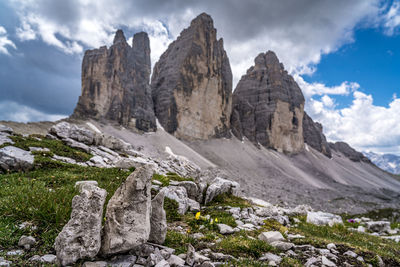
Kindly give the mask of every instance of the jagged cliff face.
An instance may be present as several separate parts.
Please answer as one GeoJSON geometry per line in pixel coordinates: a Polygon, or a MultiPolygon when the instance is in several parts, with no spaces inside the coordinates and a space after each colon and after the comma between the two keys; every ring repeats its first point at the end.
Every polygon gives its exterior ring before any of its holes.
{"type": "Polygon", "coordinates": [[[317,122],[314,122],[310,116],[305,112],[304,111],[303,124],[303,130],[304,142],[313,148],[322,153],[328,157],[331,158],[332,155],[330,147],[323,132],[323,128],[321,124],[317,122]]]}
{"type": "Polygon", "coordinates": [[[233,133],[239,138],[246,137],[254,143],[286,153],[296,153],[302,151],[304,147],[303,130],[304,102],[304,98],[300,88],[291,76],[285,71],[283,66],[273,52],[269,51],[266,54],[262,53],[256,57],[255,63],[240,80],[233,94],[233,108],[231,122],[233,133]]]}
{"type": "Polygon", "coordinates": [[[122,31],[118,30],[115,36],[113,44],[108,50],[105,46],[98,49],[90,50],[86,51],[82,65],[82,94],[74,111],[72,117],[77,118],[85,118],[104,119],[111,120],[130,128],[135,128],[145,131],[155,131],[156,127],[155,118],[151,96],[151,91],[149,83],[151,68],[149,39],[146,33],[142,32],[134,35],[132,46],[129,46],[122,31]]]}
{"type": "Polygon", "coordinates": [[[216,30],[213,25],[213,21],[209,15],[203,13],[192,21],[190,27],[182,31],[179,37],[168,48],[154,68],[151,84],[156,116],[161,124],[167,132],[172,133],[179,138],[188,139],[208,139],[212,137],[220,137],[228,135],[231,111],[232,74],[228,58],[223,47],[223,39],[216,40],[216,30]]]}
{"type": "Polygon", "coordinates": [[[334,143],[329,143],[329,145],[331,149],[341,153],[345,156],[351,160],[355,162],[364,162],[371,163],[371,161],[365,156],[360,152],[357,151],[348,144],[344,142],[338,142],[334,143]]]}

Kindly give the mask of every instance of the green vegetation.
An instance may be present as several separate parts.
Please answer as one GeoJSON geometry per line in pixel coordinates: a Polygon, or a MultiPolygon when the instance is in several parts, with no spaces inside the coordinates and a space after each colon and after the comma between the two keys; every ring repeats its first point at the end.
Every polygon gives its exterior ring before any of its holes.
{"type": "Polygon", "coordinates": [[[179,221],[183,218],[182,217],[178,212],[178,209],[179,205],[177,201],[167,198],[165,198],[164,201],[164,208],[166,212],[167,222],[172,222],[179,221]]]}
{"type": "Polygon", "coordinates": [[[391,240],[386,240],[378,237],[363,233],[355,232],[348,230],[345,225],[334,225],[333,227],[325,226],[318,226],[306,223],[304,216],[296,228],[291,228],[291,231],[304,235],[306,239],[299,239],[295,240],[295,243],[300,244],[310,244],[317,247],[324,247],[329,243],[334,243],[345,247],[348,249],[353,249],[357,253],[363,255],[366,262],[372,263],[376,254],[382,257],[395,262],[400,265],[400,245],[391,240]]]}
{"type": "Polygon", "coordinates": [[[71,148],[65,145],[61,141],[47,139],[43,137],[31,136],[27,137],[17,136],[12,136],[15,146],[28,150],[30,146],[50,148],[50,152],[35,153],[34,169],[28,172],[23,172],[0,174],[0,250],[16,248],[19,238],[23,235],[32,235],[38,242],[35,251],[22,256],[15,256],[11,260],[18,265],[23,266],[29,265],[27,259],[35,254],[41,254],[52,253],[55,238],[70,217],[72,198],[78,193],[74,186],[77,181],[88,180],[96,180],[101,188],[106,189],[108,193],[107,202],[132,170],[126,171],[114,168],[104,169],[93,167],[84,167],[77,165],[63,163],[51,160],[50,157],[55,154],[72,158],[79,161],[86,161],[92,156],[78,149],[71,148]],[[18,225],[24,222],[28,222],[37,228],[18,229],[18,225]]]}
{"type": "MultiPolygon", "coordinates": [[[[89,160],[93,156],[79,149],[72,148],[64,144],[62,141],[49,139],[43,136],[37,135],[31,135],[27,137],[23,137],[22,135],[14,135],[9,137],[16,143],[11,146],[13,146],[29,151],[29,147],[37,147],[48,148],[51,152],[37,152],[34,154],[41,154],[52,157],[55,154],[60,156],[67,157],[71,158],[79,162],[84,162],[89,160]]],[[[11,144],[4,144],[0,147],[4,147],[11,144]]]]}
{"type": "Polygon", "coordinates": [[[173,248],[177,251],[174,252],[177,254],[186,253],[187,251],[187,245],[190,244],[194,246],[196,246],[197,242],[197,240],[191,237],[187,234],[183,234],[176,231],[168,230],[167,232],[166,239],[164,243],[165,246],[173,248]]]}
{"type": "Polygon", "coordinates": [[[257,259],[267,252],[277,252],[272,246],[265,242],[257,239],[249,238],[245,232],[241,232],[228,236],[220,242],[216,244],[216,251],[231,255],[235,257],[244,257],[257,259]]]}
{"type": "Polygon", "coordinates": [[[223,206],[238,207],[242,208],[251,207],[250,203],[246,200],[242,198],[235,196],[234,195],[225,193],[225,194],[218,195],[218,196],[214,198],[211,202],[206,205],[209,206],[214,207],[223,206]]]}
{"type": "Polygon", "coordinates": [[[299,260],[292,258],[284,257],[281,262],[280,265],[282,267],[300,267],[304,265],[299,260]]]}
{"type": "Polygon", "coordinates": [[[167,173],[166,175],[156,174],[153,175],[153,180],[157,180],[157,181],[161,182],[163,187],[168,186],[169,186],[171,180],[179,182],[184,181],[194,181],[194,179],[190,177],[182,177],[178,175],[175,173],[167,173]]]}
{"type": "MultiPolygon", "coordinates": [[[[53,237],[48,247],[50,249],[55,237],[69,219],[71,208],[72,197],[78,193],[74,187],[75,182],[82,180],[94,180],[98,181],[100,187],[106,189],[108,193],[107,200],[112,196],[115,191],[131,172],[117,169],[103,169],[92,167],[83,167],[76,165],[61,163],[40,156],[37,162],[41,167],[29,172],[23,173],[16,173],[0,175],[0,222],[0,227],[4,224],[10,225],[11,221],[18,222],[29,221],[38,226],[37,236],[41,237],[49,234],[53,237]]],[[[0,247],[4,248],[10,246],[9,242],[5,242],[6,238],[0,240],[0,247]]],[[[3,235],[5,229],[2,227],[0,231],[3,235]]]]}
{"type": "MultiPolygon", "coordinates": [[[[38,242],[35,251],[29,252],[23,256],[5,257],[20,266],[26,266],[30,264],[27,260],[35,254],[43,255],[49,253],[54,253],[53,246],[55,238],[70,217],[72,198],[78,193],[74,186],[77,181],[86,180],[96,180],[108,193],[107,202],[115,191],[133,170],[126,171],[114,168],[108,169],[95,168],[63,163],[51,160],[54,154],[69,157],[79,161],[86,161],[92,156],[78,149],[70,148],[60,141],[34,136],[25,137],[16,135],[12,137],[16,147],[27,150],[32,146],[49,148],[50,152],[41,152],[35,153],[34,169],[24,173],[12,173],[0,174],[0,251],[17,247],[18,240],[23,235],[32,235],[38,242]],[[28,222],[37,228],[28,227],[24,229],[19,229],[18,225],[24,222],[28,222]]],[[[267,252],[276,254],[280,252],[265,242],[258,240],[257,236],[264,231],[279,231],[284,235],[288,232],[304,235],[305,239],[294,239],[295,244],[310,244],[319,248],[325,248],[328,243],[335,243],[341,254],[350,249],[363,257],[365,262],[378,267],[377,255],[381,256],[390,266],[400,266],[400,244],[367,234],[350,231],[347,227],[357,227],[358,223],[348,223],[347,219],[364,216],[376,219],[388,218],[392,220],[392,227],[400,227],[399,223],[395,221],[393,210],[383,210],[355,216],[343,215],[346,224],[331,227],[325,226],[316,226],[305,222],[305,217],[297,217],[301,220],[296,227],[287,227],[274,220],[266,220],[260,229],[248,232],[242,231],[229,235],[221,235],[216,224],[221,223],[236,227],[236,222],[232,215],[223,208],[227,206],[245,208],[252,206],[249,202],[241,198],[228,194],[221,194],[201,209],[201,213],[189,212],[184,215],[178,214],[178,202],[166,198],[164,204],[170,226],[182,226],[183,232],[168,230],[164,245],[176,249],[176,254],[187,252],[187,245],[191,244],[198,250],[208,247],[214,251],[234,256],[237,260],[229,261],[226,266],[252,266],[256,267],[267,266],[265,262],[259,262],[257,259],[267,252]],[[191,236],[192,233],[201,233],[205,236],[197,239],[191,236]]],[[[161,182],[163,186],[168,186],[171,181],[190,181],[194,179],[181,177],[173,173],[162,175],[154,174],[153,179],[161,182]]],[[[297,258],[284,257],[279,266],[300,266],[304,259],[301,255],[297,258]]],[[[4,251],[0,255],[4,257],[4,251]]]]}

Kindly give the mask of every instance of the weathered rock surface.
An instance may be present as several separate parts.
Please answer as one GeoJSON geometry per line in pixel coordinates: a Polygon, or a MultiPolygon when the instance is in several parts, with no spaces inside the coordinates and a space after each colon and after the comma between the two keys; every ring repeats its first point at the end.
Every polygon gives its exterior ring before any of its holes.
{"type": "Polygon", "coordinates": [[[32,246],[36,244],[36,240],[35,238],[31,236],[26,236],[24,235],[19,239],[18,246],[23,247],[24,247],[25,250],[30,250],[32,246]]]}
{"type": "Polygon", "coordinates": [[[314,122],[310,116],[305,112],[304,111],[303,124],[303,130],[304,142],[308,145],[330,158],[332,156],[329,144],[326,139],[325,135],[323,133],[323,128],[321,124],[317,122],[314,122]]]}
{"type": "Polygon", "coordinates": [[[370,160],[366,157],[360,152],[357,151],[345,142],[337,142],[335,143],[329,143],[331,149],[341,153],[345,156],[349,158],[351,160],[357,162],[361,162],[361,161],[365,162],[370,163],[370,160]]]}
{"type": "Polygon", "coordinates": [[[144,243],[148,240],[150,233],[151,201],[151,180],[154,172],[152,167],[146,165],[136,169],[116,191],[108,203],[106,213],[106,221],[104,227],[104,231],[102,243],[102,253],[107,255],[125,252],[130,250],[144,243]]]}
{"type": "Polygon", "coordinates": [[[317,212],[308,212],[307,215],[307,220],[306,218],[307,223],[309,223],[317,225],[327,225],[332,226],[335,224],[343,224],[343,220],[342,220],[341,216],[329,213],[319,211],[317,212]]]}
{"type": "Polygon", "coordinates": [[[304,102],[304,97],[299,87],[292,77],[284,69],[274,52],[268,51],[269,52],[259,54],[255,59],[255,65],[248,69],[246,74],[242,76],[233,94],[233,105],[232,110],[231,125],[234,135],[241,139],[245,137],[257,145],[259,144],[282,152],[291,153],[302,151],[304,147],[303,130],[304,102]]]}
{"type": "Polygon", "coordinates": [[[0,132],[0,145],[7,144],[5,143],[10,144],[14,144],[14,142],[8,137],[11,135],[5,132],[0,132]]]}
{"type": "Polygon", "coordinates": [[[55,249],[57,253],[57,258],[63,266],[73,264],[79,259],[94,258],[100,250],[101,244],[101,235],[103,212],[103,207],[106,199],[107,193],[105,190],[94,185],[90,183],[80,183],[79,186],[80,194],[75,196],[72,201],[72,209],[71,218],[57,237],[55,241],[55,249]]]}
{"type": "Polygon", "coordinates": [[[33,166],[34,160],[34,156],[29,152],[13,146],[7,146],[5,147],[0,149],[0,169],[2,169],[6,171],[25,171],[30,170],[33,166]]]}
{"type": "Polygon", "coordinates": [[[156,116],[163,127],[167,132],[172,133],[179,138],[190,139],[208,139],[212,137],[221,137],[229,134],[229,128],[231,109],[232,75],[229,60],[223,46],[223,39],[217,40],[212,18],[204,13],[193,20],[188,28],[182,31],[177,40],[170,44],[167,50],[155,65],[152,77],[151,84],[156,116]]]}
{"type": "Polygon", "coordinates": [[[366,222],[367,229],[373,232],[386,232],[390,231],[391,228],[390,223],[389,221],[372,221],[370,222],[366,222]]]}
{"type": "Polygon", "coordinates": [[[129,46],[122,31],[118,30],[115,35],[113,45],[108,49],[104,46],[98,49],[90,50],[86,51],[83,59],[82,68],[82,93],[72,116],[74,118],[84,118],[105,119],[113,121],[130,128],[136,127],[137,129],[145,131],[155,131],[156,126],[150,87],[149,83],[151,68],[149,39],[147,33],[141,32],[134,35],[131,47],[129,46]]]}
{"type": "Polygon", "coordinates": [[[217,196],[221,194],[228,193],[230,193],[234,195],[237,195],[239,191],[240,185],[236,182],[235,182],[218,177],[210,184],[206,191],[205,201],[204,199],[205,204],[209,203],[210,202],[217,196]]]}
{"type": "Polygon", "coordinates": [[[270,244],[277,241],[284,241],[285,239],[282,234],[278,231],[271,231],[267,232],[263,232],[258,236],[258,240],[259,239],[266,242],[270,244]]]}
{"type": "Polygon", "coordinates": [[[11,134],[13,133],[13,129],[12,128],[2,124],[0,124],[0,132],[11,134]]]}
{"type": "Polygon", "coordinates": [[[218,229],[221,235],[222,234],[230,234],[234,233],[234,229],[228,225],[224,224],[217,224],[218,229]]]}
{"type": "Polygon", "coordinates": [[[158,244],[163,244],[165,240],[167,231],[167,228],[166,213],[164,209],[164,200],[165,196],[164,192],[159,192],[154,198],[151,202],[152,209],[151,214],[151,221],[150,219],[151,228],[150,232],[149,241],[150,242],[158,244]]]}
{"type": "Polygon", "coordinates": [[[189,199],[187,195],[187,192],[185,188],[181,186],[167,186],[169,187],[164,187],[160,192],[164,193],[167,198],[174,200],[178,203],[178,213],[181,214],[185,214],[189,208],[189,199]]]}
{"type": "Polygon", "coordinates": [[[61,122],[49,128],[49,133],[63,140],[66,139],[71,139],[84,144],[89,145],[95,145],[99,144],[101,140],[101,136],[92,131],[82,127],[80,127],[74,124],[71,124],[67,122],[61,122]]]}

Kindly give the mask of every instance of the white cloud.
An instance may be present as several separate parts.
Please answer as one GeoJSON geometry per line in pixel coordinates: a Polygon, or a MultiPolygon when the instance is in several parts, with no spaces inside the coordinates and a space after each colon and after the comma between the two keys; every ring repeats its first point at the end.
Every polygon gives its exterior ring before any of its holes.
{"type": "Polygon", "coordinates": [[[16,45],[9,39],[8,38],[7,32],[5,28],[1,26],[0,27],[0,54],[10,55],[8,48],[10,47],[14,49],[17,49],[16,45]]]}
{"type": "MultiPolygon", "coordinates": [[[[400,143],[399,132],[399,101],[395,95],[389,107],[374,106],[372,96],[359,92],[360,88],[359,83],[346,81],[336,86],[327,86],[322,83],[307,83],[300,75],[313,73],[322,55],[334,52],[344,44],[353,42],[353,35],[355,27],[374,27],[383,26],[387,34],[394,34],[400,23],[400,2],[396,0],[390,7],[379,0],[323,0],[319,1],[299,0],[267,0],[263,1],[251,0],[214,0],[192,1],[171,0],[167,1],[149,0],[144,1],[136,0],[131,1],[117,0],[111,2],[107,0],[77,0],[65,1],[43,0],[10,0],[20,20],[20,24],[16,30],[17,37],[22,41],[38,39],[69,54],[80,53],[87,47],[92,48],[111,44],[116,29],[123,27],[132,32],[144,30],[150,35],[151,55],[153,65],[168,46],[199,12],[207,12],[213,17],[219,36],[224,38],[224,45],[230,59],[235,84],[253,63],[254,58],[261,52],[273,50],[299,84],[306,98],[306,109],[313,118],[325,125],[325,133],[330,140],[344,140],[359,149],[370,147],[396,147],[400,143]],[[336,95],[353,97],[353,103],[347,108],[338,108],[335,99],[336,95]]],[[[20,119],[28,120],[35,118],[26,113],[17,113],[20,119]]]]}
{"type": "Polygon", "coordinates": [[[141,1],[130,1],[116,0],[111,3],[106,0],[85,0],[63,1],[41,0],[34,1],[18,0],[11,0],[22,24],[16,29],[19,40],[31,40],[39,37],[46,43],[57,47],[68,53],[81,53],[83,46],[98,47],[105,44],[109,45],[116,29],[123,26],[133,30],[146,30],[150,35],[153,64],[164,51],[170,42],[175,39],[182,29],[188,26],[191,19],[201,12],[208,12],[213,16],[219,36],[224,38],[224,43],[231,62],[235,84],[251,65],[258,53],[273,49],[290,72],[300,74],[313,72],[322,55],[334,51],[345,43],[352,42],[353,28],[362,21],[369,21],[380,12],[380,0],[358,0],[318,1],[311,3],[307,0],[299,0],[294,3],[290,0],[272,1],[243,1],[239,0],[219,1],[212,0],[196,1],[185,1],[173,0],[160,2],[155,0],[141,1]]]}
{"type": "Polygon", "coordinates": [[[311,83],[312,84],[306,82],[300,75],[296,74],[295,73],[294,77],[296,81],[302,90],[306,98],[309,98],[315,95],[323,95],[327,94],[332,95],[347,95],[352,92],[353,92],[361,87],[358,83],[345,81],[340,84],[341,85],[329,87],[322,83],[315,82],[311,83]]]}
{"type": "Polygon", "coordinates": [[[0,113],[2,116],[2,120],[7,120],[19,122],[43,121],[54,121],[59,120],[68,116],[63,115],[55,114],[47,114],[30,107],[22,105],[12,101],[2,101],[0,104],[0,113]]]}
{"type": "Polygon", "coordinates": [[[379,106],[374,105],[372,96],[359,91],[354,91],[352,95],[353,99],[351,104],[347,107],[343,108],[337,108],[333,101],[329,96],[325,95],[319,101],[311,97],[306,103],[306,110],[313,119],[321,123],[324,127],[324,132],[329,141],[346,141],[352,146],[361,151],[372,150],[376,152],[395,153],[400,153],[400,115],[400,99],[394,98],[387,107],[379,106]]]}
{"type": "Polygon", "coordinates": [[[384,27],[386,28],[385,32],[389,35],[393,35],[396,31],[396,30],[400,25],[400,1],[395,1],[391,6],[389,9],[389,11],[385,14],[383,18],[384,22],[384,27]]]}

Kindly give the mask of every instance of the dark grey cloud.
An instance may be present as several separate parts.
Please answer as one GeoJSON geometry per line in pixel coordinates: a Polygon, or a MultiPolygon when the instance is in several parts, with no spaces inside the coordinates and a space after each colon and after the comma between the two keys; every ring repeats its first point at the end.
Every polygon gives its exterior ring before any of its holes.
{"type": "MultiPolygon", "coordinates": [[[[201,1],[175,0],[162,1],[158,0],[115,1],[99,0],[88,1],[74,0],[59,1],[49,0],[26,1],[22,0],[12,0],[0,3],[0,24],[6,28],[17,48],[10,56],[0,55],[0,88],[1,102],[14,103],[34,109],[44,114],[57,114],[68,115],[72,112],[80,92],[80,63],[83,50],[110,43],[115,29],[122,27],[132,34],[136,31],[145,30],[150,33],[153,63],[182,29],[188,26],[191,19],[203,11],[212,15],[220,37],[224,38],[227,51],[232,65],[235,82],[252,63],[255,56],[259,53],[270,49],[275,50],[288,69],[298,73],[310,72],[309,67],[319,62],[321,54],[333,51],[344,43],[351,41],[353,28],[362,21],[370,21],[373,16],[379,13],[380,0],[321,0],[279,0],[205,0],[201,1]]],[[[4,115],[0,113],[0,119],[4,119],[4,115]]]]}

